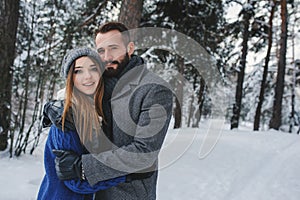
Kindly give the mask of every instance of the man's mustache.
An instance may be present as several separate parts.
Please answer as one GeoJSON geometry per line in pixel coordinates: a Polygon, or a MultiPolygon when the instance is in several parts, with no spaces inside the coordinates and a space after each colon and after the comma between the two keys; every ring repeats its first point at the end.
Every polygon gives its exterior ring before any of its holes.
{"type": "Polygon", "coordinates": [[[116,60],[112,61],[105,61],[104,63],[105,65],[112,64],[121,64],[116,60]]]}

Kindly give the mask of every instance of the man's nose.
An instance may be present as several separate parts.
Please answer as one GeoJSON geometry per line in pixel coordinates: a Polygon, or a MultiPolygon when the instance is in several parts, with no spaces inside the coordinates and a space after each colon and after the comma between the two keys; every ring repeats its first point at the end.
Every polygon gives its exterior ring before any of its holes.
{"type": "Polygon", "coordinates": [[[105,51],[103,59],[103,61],[112,61],[112,56],[110,52],[109,51],[105,51]]]}

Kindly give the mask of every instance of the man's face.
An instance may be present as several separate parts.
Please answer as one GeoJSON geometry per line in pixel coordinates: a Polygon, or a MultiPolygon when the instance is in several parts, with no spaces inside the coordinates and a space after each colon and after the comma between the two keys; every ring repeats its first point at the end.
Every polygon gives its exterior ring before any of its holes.
{"type": "Polygon", "coordinates": [[[96,39],[96,47],[101,59],[105,64],[105,70],[103,74],[103,75],[111,77],[115,76],[121,72],[126,66],[128,64],[130,55],[132,55],[127,52],[127,48],[125,45],[123,41],[122,34],[117,30],[113,30],[106,33],[101,33],[97,34],[96,39]]]}

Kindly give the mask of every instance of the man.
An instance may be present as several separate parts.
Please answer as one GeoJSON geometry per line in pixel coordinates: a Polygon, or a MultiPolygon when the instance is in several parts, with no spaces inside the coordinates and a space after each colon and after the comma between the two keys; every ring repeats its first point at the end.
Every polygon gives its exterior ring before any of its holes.
{"type": "Polygon", "coordinates": [[[160,78],[146,69],[143,59],[133,54],[134,50],[134,43],[130,40],[130,36],[128,30],[123,24],[115,22],[109,22],[100,27],[97,31],[95,39],[96,47],[101,59],[105,63],[104,82],[105,88],[103,102],[104,120],[103,129],[107,137],[106,146],[106,150],[98,154],[87,154],[80,157],[73,153],[68,151],[61,151],[56,160],[56,168],[59,178],[63,180],[72,178],[72,179],[85,177],[92,186],[100,181],[122,176],[130,174],[127,182],[111,188],[107,190],[97,192],[95,199],[108,200],[152,200],[156,199],[156,193],[158,162],[158,155],[163,143],[171,117],[172,107],[172,93],[165,82],[160,78]]]}

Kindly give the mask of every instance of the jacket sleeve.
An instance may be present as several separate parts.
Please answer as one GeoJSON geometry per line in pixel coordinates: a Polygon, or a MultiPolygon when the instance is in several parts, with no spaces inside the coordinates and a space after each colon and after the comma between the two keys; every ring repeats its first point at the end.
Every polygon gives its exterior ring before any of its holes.
{"type": "MultiPolygon", "coordinates": [[[[64,100],[51,100],[44,105],[43,112],[43,117],[42,124],[44,128],[47,127],[51,126],[53,124],[58,128],[62,130],[62,122],[61,120],[64,108],[64,100]]],[[[67,117],[65,121],[65,125],[64,130],[67,131],[75,131],[76,129],[73,122],[71,115],[73,115],[71,113],[72,111],[70,110],[67,117]]]]}
{"type": "Polygon", "coordinates": [[[105,190],[112,187],[124,182],[125,182],[125,176],[122,176],[120,177],[105,181],[101,181],[96,184],[93,186],[92,186],[86,181],[72,180],[64,181],[64,183],[68,188],[74,192],[82,194],[88,194],[95,193],[100,190],[105,190]]]}
{"type": "MultiPolygon", "coordinates": [[[[152,166],[157,164],[158,155],[161,148],[171,119],[173,96],[172,92],[166,87],[154,84],[146,87],[150,87],[140,94],[142,95],[135,99],[141,99],[142,103],[140,105],[136,127],[134,133],[124,133],[134,136],[131,143],[120,147],[116,149],[100,153],[96,155],[94,154],[87,154],[82,156],[82,161],[86,176],[90,184],[93,185],[100,181],[141,171],[152,167],[152,166]]],[[[123,135],[120,133],[114,133],[114,135],[123,135]]],[[[135,93],[138,95],[141,93],[135,93]]]]}
{"type": "MultiPolygon", "coordinates": [[[[53,131],[51,133],[52,142],[51,142],[53,145],[52,149],[57,149],[70,150],[75,152],[80,155],[82,154],[82,150],[78,135],[76,132],[68,131],[70,132],[62,132],[59,128],[52,126],[53,131]]],[[[82,194],[89,194],[94,193],[100,190],[104,190],[117,185],[121,183],[125,182],[125,176],[121,176],[116,178],[99,182],[96,185],[92,186],[86,181],[74,180],[70,180],[64,181],[65,186],[66,186],[71,190],[74,192],[82,194]]],[[[51,151],[53,159],[55,158],[55,156],[51,151]]]]}

